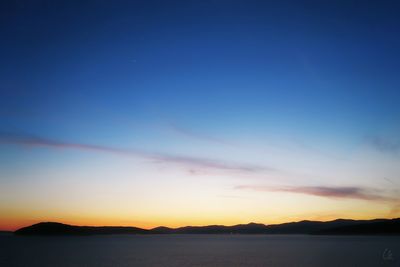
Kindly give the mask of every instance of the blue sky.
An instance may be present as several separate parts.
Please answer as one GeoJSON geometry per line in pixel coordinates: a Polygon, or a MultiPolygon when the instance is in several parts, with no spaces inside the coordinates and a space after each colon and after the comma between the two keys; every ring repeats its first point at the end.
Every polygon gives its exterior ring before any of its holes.
{"type": "MultiPolygon", "coordinates": [[[[199,199],[203,178],[215,188],[215,195],[238,195],[239,188],[258,188],[247,194],[260,195],[259,189],[274,183],[282,194],[300,191],[313,197],[332,197],[315,187],[329,187],[356,198],[368,188],[378,187],[381,191],[373,193],[391,201],[399,185],[400,128],[399,51],[399,4],[394,1],[170,1],[60,1],[56,3],[44,1],[20,1],[16,3],[2,3],[0,30],[3,39],[0,45],[1,68],[0,77],[1,183],[16,194],[3,198],[13,207],[20,201],[38,200],[35,207],[40,209],[39,192],[51,191],[68,177],[84,173],[91,178],[92,184],[112,186],[134,165],[143,178],[135,178],[131,185],[146,191],[146,181],[153,179],[155,183],[185,184],[177,178],[161,178],[167,176],[183,177],[189,173],[199,185],[199,199]],[[39,194],[28,197],[19,195],[22,185],[14,181],[36,182],[38,174],[47,186],[30,190],[39,194]],[[111,174],[117,165],[124,174],[98,179],[98,170],[92,165],[105,167],[111,174]],[[54,176],[52,168],[61,172],[68,168],[68,175],[54,176]],[[214,177],[214,169],[218,170],[218,179],[214,177]],[[352,195],[347,187],[356,188],[352,195]],[[132,156],[134,162],[124,162],[132,156]],[[292,186],[303,186],[293,190],[292,186]]],[[[387,216],[396,204],[384,204],[354,217],[387,216]]],[[[341,209],[345,203],[320,206],[317,213],[334,208],[339,210],[332,217],[352,214],[341,209]]],[[[42,218],[60,218],[60,215],[24,211],[31,220],[42,218]]],[[[143,225],[163,220],[152,214],[143,225]]],[[[221,218],[211,217],[206,220],[192,219],[196,222],[216,222],[221,218]]],[[[278,222],[293,217],[280,215],[273,218],[278,222]]],[[[71,193],[79,199],[83,193],[72,188],[71,193]]],[[[185,217],[185,208],[174,216],[185,217]]],[[[90,186],[77,180],[76,187],[90,186]]],[[[266,216],[253,215],[255,219],[266,220],[266,216]]],[[[95,214],[89,223],[104,215],[95,214]]],[[[142,209],[128,214],[143,214],[142,209]]],[[[125,210],[119,216],[130,217],[125,210]]],[[[305,213],[292,219],[310,216],[305,213]]],[[[237,222],[246,218],[227,220],[237,222]]],[[[161,208],[154,203],[155,211],[161,208]]]]}

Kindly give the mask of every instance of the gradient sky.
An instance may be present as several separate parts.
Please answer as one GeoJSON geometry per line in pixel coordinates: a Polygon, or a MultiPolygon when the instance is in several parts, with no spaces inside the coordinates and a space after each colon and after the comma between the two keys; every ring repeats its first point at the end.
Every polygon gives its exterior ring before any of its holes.
{"type": "Polygon", "coordinates": [[[75,224],[98,225],[133,225],[141,227],[247,223],[252,221],[269,224],[300,220],[327,220],[339,218],[369,219],[378,217],[391,218],[400,216],[400,18],[400,1],[216,1],[5,1],[0,4],[0,229],[12,230],[38,221],[57,221],[75,224]]]}

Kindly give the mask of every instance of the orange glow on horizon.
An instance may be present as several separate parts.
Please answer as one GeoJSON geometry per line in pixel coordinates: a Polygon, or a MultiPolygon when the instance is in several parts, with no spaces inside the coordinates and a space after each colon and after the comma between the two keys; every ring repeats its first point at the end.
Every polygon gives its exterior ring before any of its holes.
{"type": "Polygon", "coordinates": [[[268,225],[271,224],[278,224],[305,220],[316,221],[330,221],[338,219],[369,220],[378,218],[391,219],[398,218],[395,216],[357,216],[353,217],[345,216],[333,217],[335,216],[325,215],[327,216],[291,217],[287,217],[286,220],[280,219],[267,221],[249,220],[245,221],[241,220],[225,220],[221,221],[203,220],[193,221],[185,223],[180,220],[172,220],[155,221],[150,223],[140,222],[135,223],[116,219],[107,219],[89,220],[60,218],[38,219],[20,219],[0,220],[0,231],[13,231],[41,222],[57,222],[71,225],[82,226],[131,226],[146,229],[151,229],[160,226],[175,228],[186,226],[195,226],[218,225],[224,225],[228,226],[240,224],[245,224],[253,222],[256,223],[260,223],[268,225]]]}

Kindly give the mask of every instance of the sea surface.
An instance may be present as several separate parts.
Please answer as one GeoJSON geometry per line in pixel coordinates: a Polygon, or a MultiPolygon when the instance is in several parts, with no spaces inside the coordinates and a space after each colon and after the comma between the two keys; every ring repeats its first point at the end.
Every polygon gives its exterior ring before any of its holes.
{"type": "Polygon", "coordinates": [[[0,239],[0,267],[17,266],[63,267],[82,266],[139,266],[183,266],[187,267],[202,266],[230,267],[243,266],[255,267],[260,266],[371,266],[393,266],[400,267],[400,236],[322,236],[296,235],[121,235],[72,237],[32,237],[16,236],[9,234],[1,234],[0,239]]]}

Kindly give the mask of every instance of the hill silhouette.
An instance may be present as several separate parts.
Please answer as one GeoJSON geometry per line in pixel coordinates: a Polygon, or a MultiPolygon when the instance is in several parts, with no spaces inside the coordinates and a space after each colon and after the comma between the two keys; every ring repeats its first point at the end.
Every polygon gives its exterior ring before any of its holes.
{"type": "Polygon", "coordinates": [[[317,221],[303,221],[269,225],[260,224],[256,223],[242,224],[230,226],[219,225],[199,226],[188,226],[176,228],[172,228],[160,226],[149,230],[136,227],[104,226],[99,227],[91,226],[76,226],[53,222],[43,222],[19,229],[13,233],[17,235],[95,235],[118,234],[302,234],[337,235],[396,235],[400,234],[400,218],[395,219],[354,220],[339,219],[325,222],[317,221]]]}
{"type": "Polygon", "coordinates": [[[95,235],[108,234],[145,234],[149,232],[148,230],[135,227],[106,226],[99,227],[91,226],[74,226],[60,223],[52,222],[43,222],[19,229],[13,233],[20,235],[90,235],[97,234],[95,235]]]}
{"type": "Polygon", "coordinates": [[[379,220],[375,220],[362,223],[355,223],[351,225],[344,225],[325,229],[315,232],[315,234],[334,235],[349,235],[347,234],[356,235],[374,234],[376,235],[395,234],[400,235],[400,218],[396,219],[385,221],[379,220]]]}

